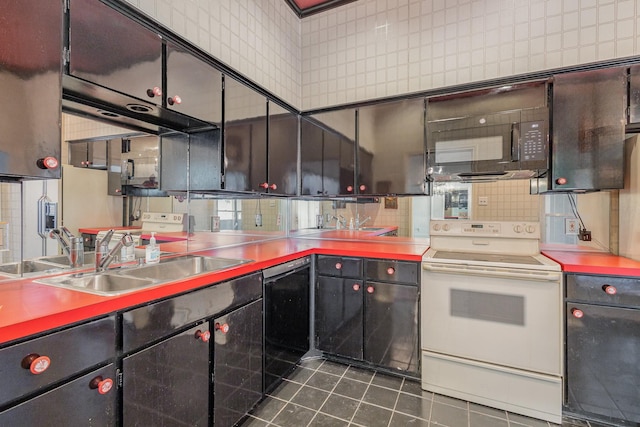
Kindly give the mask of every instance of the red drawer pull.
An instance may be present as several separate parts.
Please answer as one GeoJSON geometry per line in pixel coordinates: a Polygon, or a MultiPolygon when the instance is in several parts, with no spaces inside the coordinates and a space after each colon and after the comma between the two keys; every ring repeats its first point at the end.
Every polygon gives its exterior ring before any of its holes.
{"type": "Polygon", "coordinates": [[[342,268],[342,263],[339,262],[335,264],[335,268],[338,270],[341,270],[342,268]]]}
{"type": "Polygon", "coordinates": [[[218,331],[222,332],[224,334],[228,333],[230,328],[228,324],[226,323],[223,324],[217,323],[215,325],[215,330],[218,331]]]}
{"type": "Polygon", "coordinates": [[[571,310],[571,314],[576,318],[579,319],[583,317],[584,316],[584,312],[581,310],[576,308],[572,308],[571,310]]]}
{"type": "Polygon", "coordinates": [[[352,287],[355,292],[356,290],[356,292],[360,290],[360,284],[356,283],[352,285],[352,287]]]}
{"type": "Polygon", "coordinates": [[[35,353],[33,353],[24,357],[21,362],[21,366],[25,369],[29,369],[32,374],[36,375],[40,374],[44,372],[48,369],[51,364],[50,358],[46,356],[41,356],[35,353]]]}
{"type": "Polygon", "coordinates": [[[388,275],[393,275],[395,273],[395,269],[392,267],[388,267],[386,271],[388,275]]]}
{"type": "Polygon", "coordinates": [[[209,331],[205,331],[197,330],[195,333],[195,338],[200,340],[203,342],[208,342],[210,339],[210,335],[211,335],[209,331]]]}
{"type": "Polygon", "coordinates": [[[111,378],[102,379],[104,378],[101,376],[97,376],[90,381],[89,385],[90,389],[97,389],[98,393],[103,395],[109,392],[113,387],[114,383],[111,378]]]}
{"type": "Polygon", "coordinates": [[[369,286],[367,287],[367,291],[369,294],[373,294],[375,292],[375,288],[373,286],[369,286]]]}
{"type": "Polygon", "coordinates": [[[615,295],[617,294],[617,290],[614,286],[606,284],[602,286],[602,288],[604,292],[608,294],[609,295],[615,295]]]}

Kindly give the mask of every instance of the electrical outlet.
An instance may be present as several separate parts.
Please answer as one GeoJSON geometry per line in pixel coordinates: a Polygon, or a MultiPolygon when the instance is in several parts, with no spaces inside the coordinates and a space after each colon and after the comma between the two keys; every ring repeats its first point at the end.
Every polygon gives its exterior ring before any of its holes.
{"type": "Polygon", "coordinates": [[[488,196],[480,196],[478,199],[478,205],[481,206],[488,206],[488,196]]]}
{"type": "Polygon", "coordinates": [[[568,235],[578,235],[579,231],[579,224],[577,219],[575,218],[565,218],[565,234],[568,235]]]}
{"type": "Polygon", "coordinates": [[[589,231],[585,229],[581,229],[579,235],[579,239],[582,241],[591,241],[591,231],[589,231]]]}

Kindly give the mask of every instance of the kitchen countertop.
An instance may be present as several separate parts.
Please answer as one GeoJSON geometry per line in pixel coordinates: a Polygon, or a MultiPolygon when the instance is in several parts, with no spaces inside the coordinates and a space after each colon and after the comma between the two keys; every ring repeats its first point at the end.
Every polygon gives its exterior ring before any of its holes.
{"type": "Polygon", "coordinates": [[[254,260],[247,263],[221,271],[115,296],[103,296],[36,283],[34,279],[7,280],[0,283],[0,343],[4,343],[63,326],[174,295],[233,278],[311,254],[330,254],[374,258],[387,258],[419,262],[428,245],[424,239],[414,239],[390,237],[374,237],[370,233],[346,231],[359,240],[335,240],[323,238],[276,238],[266,241],[264,235],[202,232],[189,235],[189,241],[160,244],[162,252],[189,253],[201,255],[254,260]]]}
{"type": "Polygon", "coordinates": [[[559,263],[564,273],[579,273],[609,275],[632,276],[640,277],[640,262],[627,258],[615,255],[605,252],[599,252],[587,249],[583,249],[576,247],[560,247],[546,246],[542,248],[542,253],[549,258],[559,263]]]}

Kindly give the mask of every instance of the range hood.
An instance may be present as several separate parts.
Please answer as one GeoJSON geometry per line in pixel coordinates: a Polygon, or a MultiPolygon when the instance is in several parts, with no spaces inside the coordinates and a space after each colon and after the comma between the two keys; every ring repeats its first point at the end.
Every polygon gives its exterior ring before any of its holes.
{"type": "Polygon", "coordinates": [[[62,79],[63,86],[62,107],[64,112],[101,121],[139,131],[159,135],[171,130],[189,133],[190,132],[216,128],[216,125],[198,120],[155,104],[122,94],[88,82],[65,74],[62,79]]]}

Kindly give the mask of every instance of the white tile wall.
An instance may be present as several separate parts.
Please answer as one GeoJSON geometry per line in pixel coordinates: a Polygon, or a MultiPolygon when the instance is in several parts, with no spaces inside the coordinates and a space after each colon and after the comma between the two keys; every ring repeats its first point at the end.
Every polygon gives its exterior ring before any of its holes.
{"type": "Polygon", "coordinates": [[[132,5],[209,53],[222,62],[296,107],[301,108],[301,24],[298,18],[283,0],[127,0],[132,5]]]}
{"type": "Polygon", "coordinates": [[[632,0],[359,0],[353,3],[302,20],[302,97],[304,110],[406,93],[524,73],[635,55],[640,52],[640,2],[632,0]]]}

